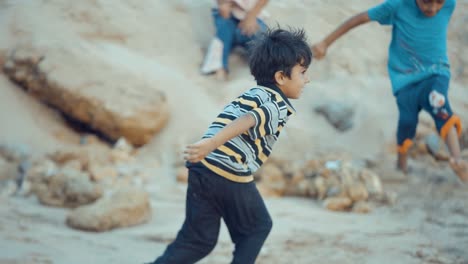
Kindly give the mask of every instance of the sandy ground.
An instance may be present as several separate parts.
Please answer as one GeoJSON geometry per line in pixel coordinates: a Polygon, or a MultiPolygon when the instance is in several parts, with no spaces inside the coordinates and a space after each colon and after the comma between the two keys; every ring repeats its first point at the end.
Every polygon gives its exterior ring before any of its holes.
{"type": "MultiPolygon", "coordinates": [[[[405,183],[387,184],[387,189],[398,191],[399,199],[395,206],[378,207],[370,214],[365,215],[325,211],[317,201],[299,198],[268,198],[266,202],[274,221],[274,227],[260,255],[257,263],[445,263],[467,263],[468,228],[467,189],[452,179],[447,179],[447,171],[442,171],[438,174],[426,174],[430,177],[411,176],[405,183]]],[[[183,184],[168,182],[163,189],[159,184],[148,185],[147,189],[151,193],[153,216],[150,222],[144,225],[102,233],[89,233],[72,230],[63,223],[68,210],[41,206],[33,197],[28,199],[15,197],[1,200],[0,215],[0,244],[2,248],[0,263],[142,263],[154,259],[174,237],[183,220],[185,187],[183,184]]],[[[226,229],[223,224],[218,244],[212,253],[200,263],[229,263],[233,247],[226,229]]]]}
{"type": "MultiPolygon", "coordinates": [[[[95,0],[77,1],[0,1],[0,52],[4,52],[21,43],[33,44],[43,48],[63,47],[82,44],[95,49],[98,59],[105,59],[127,70],[137,72],[167,94],[173,114],[168,126],[146,146],[140,149],[138,159],[159,159],[161,167],[150,172],[153,176],[145,189],[150,193],[153,215],[151,221],[143,225],[101,233],[88,233],[71,229],[64,224],[68,209],[44,207],[33,197],[0,197],[0,263],[141,263],[153,260],[175,236],[184,218],[185,185],[175,181],[172,165],[179,161],[173,150],[198,139],[223,105],[254,83],[242,58],[235,55],[231,57],[231,80],[227,83],[216,82],[211,76],[199,76],[198,70],[209,29],[204,31],[206,8],[189,1],[114,1],[110,9],[108,2],[95,0]],[[189,116],[186,109],[195,109],[189,116]]],[[[421,161],[411,161],[415,171],[404,180],[384,182],[384,188],[398,193],[396,205],[379,207],[369,214],[337,213],[324,210],[320,201],[298,198],[265,198],[273,219],[274,227],[258,259],[258,263],[468,263],[468,188],[458,183],[454,174],[442,162],[437,169],[421,161]]],[[[373,158],[384,153],[394,141],[397,111],[385,71],[386,52],[390,31],[375,25],[370,25],[356,30],[331,49],[328,61],[314,63],[309,70],[312,81],[301,99],[293,102],[298,113],[289,123],[276,147],[275,156],[293,158],[312,158],[329,153],[347,153],[354,158],[373,158]],[[355,106],[354,128],[347,133],[339,133],[313,111],[314,106],[330,100],[346,102],[355,106]],[[360,41],[367,35],[372,35],[372,41],[360,41]]],[[[59,114],[32,98],[0,74],[0,142],[28,145],[34,155],[77,146],[80,136],[67,126],[59,114]]],[[[344,18],[380,1],[368,0],[351,5],[349,1],[327,2],[323,1],[275,0],[267,6],[271,16],[269,22],[305,27],[311,41],[316,41],[344,18]]],[[[450,42],[450,55],[458,69],[460,64],[457,59],[466,45],[462,29],[466,19],[467,1],[459,1],[450,42]]],[[[466,78],[453,78],[451,89],[451,103],[464,120],[468,120],[468,94],[466,78]]],[[[224,225],[217,247],[202,263],[229,263],[233,247],[224,225]]],[[[387,166],[394,166],[391,155],[387,166]]]]}

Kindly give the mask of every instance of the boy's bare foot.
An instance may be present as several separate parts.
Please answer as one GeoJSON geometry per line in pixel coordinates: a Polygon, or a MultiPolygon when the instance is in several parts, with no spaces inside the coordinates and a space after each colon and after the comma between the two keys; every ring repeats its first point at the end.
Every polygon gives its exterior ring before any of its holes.
{"type": "Polygon", "coordinates": [[[403,154],[399,153],[398,156],[397,162],[397,166],[396,166],[398,170],[399,170],[405,174],[409,173],[408,172],[407,155],[408,154],[403,154]]]}
{"type": "Polygon", "coordinates": [[[220,69],[216,71],[216,79],[219,81],[227,81],[227,71],[224,69],[220,69]]]}
{"type": "Polygon", "coordinates": [[[468,184],[468,162],[464,160],[460,159],[456,160],[452,158],[451,160],[450,158],[450,165],[453,170],[457,175],[460,179],[463,182],[468,184]]]}

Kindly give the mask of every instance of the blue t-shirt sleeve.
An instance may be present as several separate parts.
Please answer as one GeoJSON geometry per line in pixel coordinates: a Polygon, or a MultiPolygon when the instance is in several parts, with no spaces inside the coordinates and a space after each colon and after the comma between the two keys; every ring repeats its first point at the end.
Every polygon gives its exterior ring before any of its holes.
{"type": "Polygon", "coordinates": [[[452,15],[454,10],[456,6],[456,0],[449,0],[445,2],[444,7],[448,9],[448,15],[450,16],[452,15]]]}
{"type": "Polygon", "coordinates": [[[385,25],[389,25],[393,24],[393,19],[395,15],[395,14],[399,7],[401,2],[401,0],[386,0],[386,1],[368,10],[368,15],[370,19],[370,20],[379,22],[380,24],[385,25]]]}

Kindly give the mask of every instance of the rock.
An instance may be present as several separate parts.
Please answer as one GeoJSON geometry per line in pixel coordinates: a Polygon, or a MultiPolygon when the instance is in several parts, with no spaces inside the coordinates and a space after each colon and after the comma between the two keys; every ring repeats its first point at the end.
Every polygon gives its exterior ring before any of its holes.
{"type": "Polygon", "coordinates": [[[15,182],[12,180],[1,180],[0,183],[0,197],[8,197],[14,195],[17,190],[17,186],[15,182]]]}
{"type": "Polygon", "coordinates": [[[3,143],[1,144],[0,145],[0,157],[4,158],[8,161],[18,163],[24,160],[29,158],[30,154],[30,150],[28,146],[20,144],[15,144],[3,143]]]}
{"type": "Polygon", "coordinates": [[[54,161],[57,165],[61,166],[65,166],[68,163],[74,161],[76,166],[78,166],[75,161],[78,161],[81,166],[81,170],[86,170],[89,165],[89,163],[91,159],[87,151],[73,151],[59,150],[52,153],[47,156],[50,160],[54,161]]]}
{"type": "Polygon", "coordinates": [[[450,155],[449,154],[448,149],[445,143],[437,134],[433,133],[425,137],[425,144],[428,151],[436,160],[442,160],[446,161],[449,160],[450,155]]]}
{"type": "Polygon", "coordinates": [[[62,168],[67,169],[71,169],[79,171],[82,171],[84,169],[82,163],[78,160],[70,160],[63,164],[62,168]]]}
{"type": "Polygon", "coordinates": [[[257,188],[260,193],[262,197],[280,197],[284,194],[278,192],[261,182],[257,184],[257,188]]]}
{"type": "Polygon", "coordinates": [[[272,163],[268,163],[263,165],[263,166],[258,172],[260,180],[265,187],[271,189],[275,192],[282,194],[285,192],[286,186],[286,180],[283,174],[283,173],[279,167],[272,163]]]}
{"type": "Polygon", "coordinates": [[[185,167],[179,167],[176,171],[176,180],[179,182],[183,183],[187,183],[188,181],[188,169],[185,167]]]}
{"type": "Polygon", "coordinates": [[[315,189],[317,192],[317,198],[322,200],[322,199],[326,198],[327,190],[328,192],[328,187],[324,178],[322,177],[317,177],[316,179],[315,177],[314,184],[315,189]]]}
{"type": "Polygon", "coordinates": [[[360,173],[360,178],[364,183],[368,193],[371,194],[379,194],[383,193],[383,189],[381,181],[379,177],[376,173],[372,171],[367,169],[363,169],[360,173]]]}
{"type": "Polygon", "coordinates": [[[352,212],[365,214],[370,212],[372,211],[372,207],[368,202],[362,201],[358,201],[360,202],[357,202],[353,205],[352,212]]]}
{"type": "Polygon", "coordinates": [[[33,182],[39,182],[44,180],[58,173],[59,169],[56,164],[52,161],[48,159],[42,159],[35,161],[27,171],[26,174],[26,178],[29,180],[33,182]]]}
{"type": "Polygon", "coordinates": [[[134,161],[134,158],[129,152],[117,149],[112,149],[109,154],[109,159],[112,163],[116,164],[123,163],[128,163],[134,161]]]}
{"type": "Polygon", "coordinates": [[[354,114],[354,110],[352,106],[347,104],[335,102],[331,102],[324,104],[317,107],[315,109],[316,112],[325,116],[328,121],[337,129],[342,132],[351,129],[353,125],[352,119],[354,114]]]}
{"type": "Polygon", "coordinates": [[[376,172],[380,177],[383,182],[404,182],[408,180],[408,177],[401,170],[397,170],[396,166],[395,161],[391,160],[393,161],[386,161],[379,164],[375,169],[376,172]]]}
{"type": "Polygon", "coordinates": [[[313,181],[308,179],[303,179],[299,181],[296,181],[292,184],[288,184],[285,190],[284,195],[290,196],[311,197],[315,197],[317,196],[317,192],[313,181]]]}
{"type": "Polygon", "coordinates": [[[348,197],[353,201],[355,202],[359,201],[363,201],[367,200],[369,195],[366,188],[363,184],[359,183],[354,183],[346,188],[348,197]]]}
{"type": "Polygon", "coordinates": [[[140,146],[150,141],[156,133],[165,126],[169,117],[169,108],[164,94],[132,72],[122,68],[116,67],[110,63],[99,59],[81,46],[77,45],[71,47],[50,49],[38,55],[38,51],[30,49],[18,49],[12,52],[8,60],[12,62],[13,66],[4,67],[4,72],[10,79],[24,87],[27,91],[49,105],[57,109],[71,119],[87,125],[91,129],[99,131],[109,139],[114,140],[124,137],[133,145],[140,146]],[[102,74],[104,70],[106,74],[102,74]]]}
{"type": "Polygon", "coordinates": [[[328,197],[334,197],[342,195],[343,192],[341,186],[333,186],[329,188],[326,195],[328,197]]]}
{"type": "Polygon", "coordinates": [[[92,180],[96,182],[102,181],[105,178],[110,178],[114,179],[118,177],[118,172],[113,166],[105,165],[91,164],[91,165],[88,171],[92,180]]]}
{"type": "Polygon", "coordinates": [[[347,211],[352,204],[352,200],[350,198],[346,197],[333,197],[331,198],[327,198],[324,202],[324,207],[328,209],[328,210],[337,211],[347,211]]]}
{"type": "Polygon", "coordinates": [[[116,150],[125,151],[123,152],[131,153],[134,149],[127,141],[125,138],[119,138],[117,142],[114,144],[113,148],[116,150]]]}
{"type": "Polygon", "coordinates": [[[99,199],[96,203],[89,205],[80,207],[74,210],[67,216],[66,223],[70,227],[83,230],[99,232],[106,231],[117,228],[133,226],[146,222],[151,218],[151,208],[148,194],[142,190],[134,189],[123,189],[117,191],[111,195],[99,199]]]}
{"type": "Polygon", "coordinates": [[[395,192],[387,191],[377,195],[372,195],[371,198],[374,201],[379,202],[383,204],[393,205],[396,204],[397,200],[397,195],[395,192]]]}
{"type": "Polygon", "coordinates": [[[83,172],[70,169],[63,169],[58,171],[55,175],[48,177],[43,176],[41,180],[37,180],[33,182],[32,190],[37,196],[40,202],[46,205],[72,208],[93,202],[102,196],[102,189],[98,186],[94,184],[89,180],[89,176],[83,172]]]}
{"type": "Polygon", "coordinates": [[[80,138],[80,144],[83,145],[93,145],[97,144],[102,141],[95,135],[93,134],[85,134],[87,135],[82,135],[80,138]]]}
{"type": "Polygon", "coordinates": [[[17,167],[15,163],[6,161],[6,160],[1,157],[0,158],[0,180],[12,180],[16,178],[18,172],[17,171],[17,167]]]}

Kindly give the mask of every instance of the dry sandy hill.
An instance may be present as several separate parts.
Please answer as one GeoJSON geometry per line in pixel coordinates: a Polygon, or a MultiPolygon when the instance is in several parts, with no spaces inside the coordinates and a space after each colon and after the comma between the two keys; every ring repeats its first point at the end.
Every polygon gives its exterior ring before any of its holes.
{"type": "MultiPolygon", "coordinates": [[[[160,253],[175,234],[183,218],[184,186],[174,184],[170,166],[178,160],[173,151],[198,139],[221,108],[234,97],[254,85],[244,60],[237,55],[231,56],[231,81],[221,84],[209,76],[202,76],[197,72],[212,29],[207,1],[164,1],[90,0],[74,1],[52,0],[0,0],[0,60],[11,50],[20,45],[39,50],[70,49],[84,49],[90,54],[89,63],[106,63],[122,73],[126,71],[166,93],[171,114],[168,125],[138,152],[141,157],[160,158],[162,166],[155,172],[155,180],[147,188],[151,195],[154,217],[148,225],[102,234],[83,233],[68,229],[63,221],[66,211],[54,208],[44,208],[32,199],[13,198],[0,200],[0,263],[123,263],[148,261],[160,253]]],[[[454,176],[447,168],[432,172],[422,164],[416,164],[416,173],[407,183],[393,187],[402,192],[402,202],[393,209],[381,208],[369,216],[330,213],[308,200],[291,198],[267,200],[275,221],[275,228],[260,257],[259,263],[395,263],[395,258],[400,263],[466,263],[466,234],[467,222],[466,191],[455,183],[454,176]],[[449,180],[441,185],[440,178],[449,180]]],[[[275,156],[291,158],[313,158],[320,154],[345,152],[356,158],[375,157],[393,143],[397,117],[397,110],[386,74],[386,57],[390,30],[373,24],[354,30],[330,49],[327,60],[313,63],[309,71],[312,80],[301,99],[293,102],[298,114],[290,121],[276,148],[275,156]],[[315,107],[330,100],[351,104],[355,112],[353,129],[344,133],[338,132],[320,115],[314,112],[315,107]]],[[[77,148],[81,136],[71,129],[55,111],[34,99],[0,73],[0,141],[27,145],[36,154],[67,148],[77,148]]],[[[304,27],[311,42],[318,40],[348,16],[380,2],[376,0],[349,1],[291,0],[271,0],[267,7],[270,17],[266,23],[304,27]]],[[[463,119],[468,122],[468,52],[468,0],[459,0],[449,32],[449,53],[452,63],[451,103],[463,119]]],[[[228,263],[232,249],[227,232],[223,228],[219,245],[205,263],[228,263]]],[[[93,92],[105,96],[107,91],[97,87],[93,92]]],[[[125,107],[125,103],[115,102],[114,108],[125,107]]],[[[119,79],[103,70],[99,74],[119,79]]],[[[95,143],[97,147],[106,147],[105,143],[95,143]]]]}

